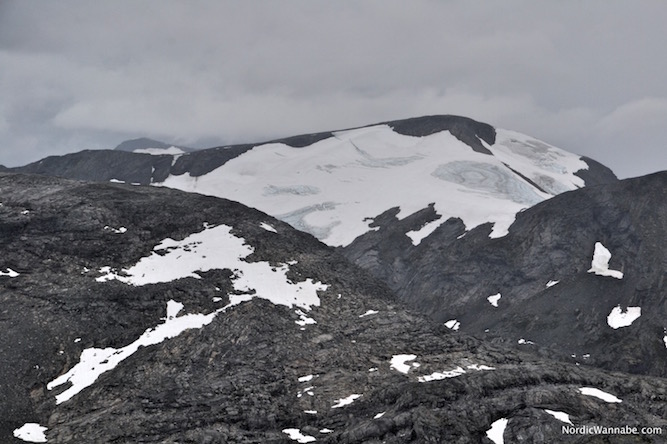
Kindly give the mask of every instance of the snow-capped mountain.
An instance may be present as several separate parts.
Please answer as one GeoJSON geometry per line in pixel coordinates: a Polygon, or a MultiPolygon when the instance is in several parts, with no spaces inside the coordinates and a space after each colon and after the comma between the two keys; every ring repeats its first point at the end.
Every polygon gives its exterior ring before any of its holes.
{"type": "Polygon", "coordinates": [[[201,177],[188,174],[171,175],[157,185],[237,200],[267,212],[301,230],[311,233],[329,245],[344,246],[371,229],[367,221],[391,208],[399,208],[397,218],[402,219],[431,205],[439,217],[408,233],[415,245],[449,218],[460,218],[469,230],[487,222],[495,224],[490,237],[504,237],[518,212],[559,193],[585,186],[584,180],[574,174],[589,167],[581,158],[518,133],[497,130],[493,145],[478,139],[485,150],[480,153],[445,130],[421,137],[404,135],[396,132],[388,124],[337,132],[331,136],[306,147],[296,148],[281,142],[257,146],[201,177]]]}
{"type": "MultiPolygon", "coordinates": [[[[572,428],[625,425],[666,429],[667,382],[661,378],[614,373],[540,357],[450,330],[404,308],[386,286],[313,237],[259,211],[232,201],[164,188],[112,183],[84,183],[45,176],[1,173],[0,178],[0,213],[2,328],[0,379],[0,439],[4,442],[80,443],[85,442],[228,442],[251,443],[278,442],[380,443],[431,442],[571,442],[572,428]]],[[[591,263],[591,278],[617,279],[618,265],[600,247],[591,263]]],[[[642,436],[643,442],[662,442],[656,431],[642,436]]],[[[613,322],[628,321],[620,314],[613,322]]]]}
{"type": "Polygon", "coordinates": [[[390,209],[397,208],[397,217],[401,220],[424,209],[432,212],[428,219],[419,221],[407,234],[415,245],[452,217],[461,219],[468,230],[489,222],[493,224],[491,238],[504,236],[518,212],[557,194],[588,185],[615,181],[613,173],[596,162],[567,152],[522,134],[493,127],[467,118],[454,116],[428,116],[373,125],[356,129],[298,136],[268,143],[230,146],[183,154],[117,158],[117,153],[91,151],[47,159],[15,170],[90,180],[111,180],[164,186],[236,200],[266,212],[334,246],[347,246],[357,237],[372,230],[368,221],[390,209]]]}

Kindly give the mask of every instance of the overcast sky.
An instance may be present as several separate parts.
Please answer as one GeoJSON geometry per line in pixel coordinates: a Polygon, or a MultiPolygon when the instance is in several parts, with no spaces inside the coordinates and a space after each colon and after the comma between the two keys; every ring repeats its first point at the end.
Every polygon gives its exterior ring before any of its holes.
{"type": "Polygon", "coordinates": [[[199,147],[264,140],[303,133],[340,129],[389,120],[431,114],[459,114],[534,136],[564,149],[598,159],[624,178],[667,169],[667,56],[667,2],[660,0],[536,1],[532,0],[474,1],[419,0],[335,1],[299,0],[178,1],[0,0],[0,165],[17,166],[51,155],[90,149],[112,148],[124,140],[144,136],[172,143],[199,147]]]}

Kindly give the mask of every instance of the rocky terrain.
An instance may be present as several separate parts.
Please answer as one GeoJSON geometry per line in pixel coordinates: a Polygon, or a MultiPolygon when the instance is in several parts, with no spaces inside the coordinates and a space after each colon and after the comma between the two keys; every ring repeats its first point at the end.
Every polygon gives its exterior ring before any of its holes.
{"type": "Polygon", "coordinates": [[[506,442],[665,442],[663,435],[567,435],[563,426],[629,426],[667,428],[667,382],[661,378],[615,373],[537,356],[462,334],[406,309],[385,284],[348,262],[339,252],[261,212],[227,200],[162,188],[78,182],[36,175],[2,174],[0,178],[0,214],[2,327],[0,425],[3,442],[10,442],[24,424],[41,424],[49,443],[113,442],[184,443],[345,442],[349,443],[458,442],[506,442]]]}
{"type": "Polygon", "coordinates": [[[519,213],[507,236],[489,240],[490,226],[481,226],[467,233],[461,221],[453,219],[442,225],[416,247],[406,235],[412,225],[429,216],[427,210],[402,220],[395,219],[395,209],[375,218],[373,224],[379,228],[360,237],[342,250],[344,255],[389,285],[408,305],[440,322],[456,319],[461,330],[480,337],[499,338],[522,348],[534,349],[545,355],[616,370],[667,376],[666,276],[667,272],[667,172],[650,175],[564,193],[519,213]],[[592,264],[598,242],[609,251],[608,270],[617,270],[617,276],[592,272],[592,264]],[[622,326],[614,324],[614,318],[625,318],[622,326]],[[630,315],[634,310],[638,316],[635,321],[630,315]]]}

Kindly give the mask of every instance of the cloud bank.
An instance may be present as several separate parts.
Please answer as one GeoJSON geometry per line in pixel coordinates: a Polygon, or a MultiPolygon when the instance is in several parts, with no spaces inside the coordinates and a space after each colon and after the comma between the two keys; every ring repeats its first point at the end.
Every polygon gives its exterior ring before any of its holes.
{"type": "Polygon", "coordinates": [[[624,177],[665,169],[664,142],[667,130],[667,59],[660,57],[667,34],[662,21],[667,15],[667,4],[658,0],[633,2],[607,1],[534,3],[530,1],[480,2],[418,0],[410,2],[390,0],[341,3],[297,0],[289,2],[252,1],[116,1],[112,2],[11,0],[0,3],[0,163],[13,166],[55,154],[87,149],[111,148],[127,138],[146,136],[184,145],[212,146],[219,144],[260,141],[295,134],[352,127],[385,120],[431,114],[460,114],[537,137],[571,151],[598,159],[624,177]]]}

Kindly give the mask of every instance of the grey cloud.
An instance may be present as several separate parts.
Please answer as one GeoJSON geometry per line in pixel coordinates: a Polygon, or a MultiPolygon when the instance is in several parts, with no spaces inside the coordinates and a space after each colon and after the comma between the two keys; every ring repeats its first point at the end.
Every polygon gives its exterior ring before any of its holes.
{"type": "Polygon", "coordinates": [[[667,4],[660,1],[535,2],[524,0],[488,2],[368,0],[359,2],[267,1],[116,1],[112,2],[11,0],[0,3],[0,96],[0,163],[24,163],[46,155],[73,151],[81,146],[110,147],[128,137],[147,136],[185,144],[203,140],[220,143],[254,141],[306,132],[337,129],[385,120],[434,113],[461,114],[533,135],[563,148],[594,157],[624,175],[667,168],[654,157],[666,135],[663,104],[667,96],[667,60],[660,56],[667,32],[660,22],[667,14],[667,4]],[[642,139],[641,147],[625,151],[619,141],[632,136],[642,139]],[[622,173],[634,161],[633,173],[622,173]]]}

